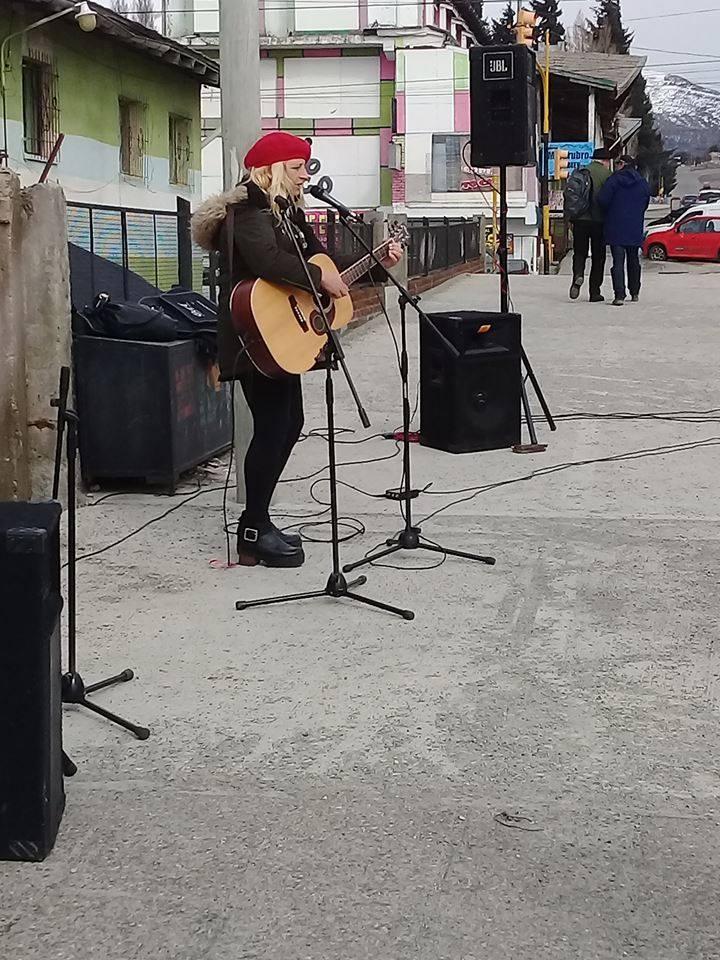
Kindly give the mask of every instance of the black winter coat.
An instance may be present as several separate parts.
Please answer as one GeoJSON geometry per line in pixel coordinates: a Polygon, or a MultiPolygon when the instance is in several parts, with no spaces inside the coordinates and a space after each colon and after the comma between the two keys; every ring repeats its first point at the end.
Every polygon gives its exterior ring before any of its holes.
{"type": "MultiPolygon", "coordinates": [[[[229,308],[229,297],[235,285],[243,280],[260,278],[276,283],[284,283],[310,290],[306,274],[298,259],[294,244],[272,212],[266,194],[253,183],[249,181],[226,193],[212,198],[200,207],[193,217],[193,237],[203,249],[220,252],[220,296],[218,308],[218,351],[221,379],[225,381],[235,379],[252,364],[242,352],[242,346],[232,324],[229,308]],[[230,272],[228,215],[231,208],[234,240],[231,277],[230,272]]],[[[316,254],[326,252],[307,221],[301,208],[293,207],[292,215],[297,237],[306,260],[316,254]]],[[[308,265],[314,283],[319,286],[321,279],[321,269],[313,264],[308,265]]],[[[341,271],[356,259],[351,258],[334,258],[341,271]]]]}

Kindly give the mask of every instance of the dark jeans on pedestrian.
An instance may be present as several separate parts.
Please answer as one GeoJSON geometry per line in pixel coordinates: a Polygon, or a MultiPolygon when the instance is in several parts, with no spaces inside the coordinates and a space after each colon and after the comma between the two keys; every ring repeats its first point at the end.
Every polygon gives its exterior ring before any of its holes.
{"type": "Polygon", "coordinates": [[[639,295],[641,287],[641,267],[639,255],[639,248],[635,246],[612,245],[611,250],[613,263],[611,272],[615,298],[624,300],[626,296],[625,275],[625,266],[627,262],[627,276],[629,293],[631,297],[639,295]]]}
{"type": "Polygon", "coordinates": [[[573,222],[574,249],[573,258],[573,278],[580,281],[584,276],[586,263],[589,251],[591,256],[591,266],[589,282],[589,293],[592,298],[600,295],[604,276],[606,257],[606,247],[604,239],[604,224],[588,220],[578,220],[573,222]]]}
{"type": "Polygon", "coordinates": [[[278,482],[302,430],[304,419],[301,377],[292,375],[270,379],[255,369],[240,373],[240,382],[252,414],[254,426],[253,437],[245,457],[244,470],[246,489],[246,505],[242,521],[248,526],[262,529],[268,526],[270,502],[278,482]]]}

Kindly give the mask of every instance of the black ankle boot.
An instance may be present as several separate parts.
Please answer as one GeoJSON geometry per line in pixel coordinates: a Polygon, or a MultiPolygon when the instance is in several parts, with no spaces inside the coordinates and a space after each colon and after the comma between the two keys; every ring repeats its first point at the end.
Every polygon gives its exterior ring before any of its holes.
{"type": "Polygon", "coordinates": [[[286,532],[281,530],[273,524],[271,523],[272,529],[286,542],[291,546],[295,548],[302,548],[302,539],[300,535],[286,532]]]}
{"type": "Polygon", "coordinates": [[[243,524],[239,527],[237,544],[239,561],[241,565],[251,566],[262,563],[270,567],[300,567],[304,562],[305,557],[302,548],[290,544],[270,525],[264,528],[251,527],[243,524]]]}

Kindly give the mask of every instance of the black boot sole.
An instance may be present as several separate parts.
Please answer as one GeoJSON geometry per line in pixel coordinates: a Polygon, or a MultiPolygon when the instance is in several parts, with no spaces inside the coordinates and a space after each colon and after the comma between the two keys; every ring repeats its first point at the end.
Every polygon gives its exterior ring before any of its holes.
{"type": "Polygon", "coordinates": [[[239,553],[238,558],[239,565],[244,566],[254,566],[260,564],[268,567],[281,568],[294,568],[302,566],[305,561],[305,556],[303,550],[296,553],[285,555],[259,555],[246,552],[239,553]]]}

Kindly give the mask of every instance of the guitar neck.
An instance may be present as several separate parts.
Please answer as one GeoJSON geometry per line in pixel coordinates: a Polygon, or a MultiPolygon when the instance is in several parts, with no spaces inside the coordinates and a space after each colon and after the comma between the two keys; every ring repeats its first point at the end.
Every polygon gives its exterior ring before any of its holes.
{"type": "MultiPolygon", "coordinates": [[[[342,272],[341,276],[346,285],[349,286],[355,282],[369,270],[374,265],[374,261],[370,255],[367,255],[342,272]]],[[[383,258],[387,252],[391,240],[386,240],[372,252],[379,259],[383,258]]]]}

